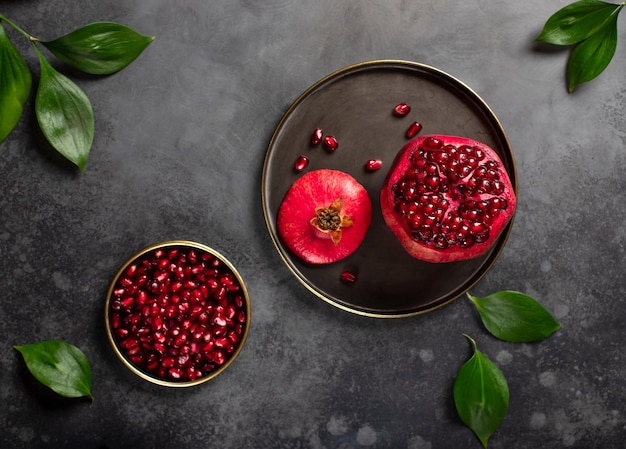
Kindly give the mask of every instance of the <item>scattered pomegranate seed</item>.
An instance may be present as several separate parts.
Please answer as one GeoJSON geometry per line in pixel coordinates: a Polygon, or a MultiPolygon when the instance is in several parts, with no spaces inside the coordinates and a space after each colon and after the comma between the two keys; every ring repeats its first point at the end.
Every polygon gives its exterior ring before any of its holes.
{"type": "Polygon", "coordinates": [[[323,143],[325,147],[329,152],[333,152],[337,149],[339,144],[338,143],[337,139],[333,136],[332,135],[328,135],[323,138],[323,143]]]}
{"type": "Polygon", "coordinates": [[[371,159],[366,162],[365,167],[366,171],[371,172],[379,170],[382,166],[382,161],[378,159],[371,159]]]}
{"type": "Polygon", "coordinates": [[[143,255],[140,260],[129,267],[112,289],[109,308],[109,320],[117,345],[121,352],[136,368],[158,378],[171,381],[192,381],[208,375],[229,359],[242,341],[243,325],[247,320],[247,310],[238,279],[228,267],[212,254],[182,246],[177,246],[166,251],[157,249],[143,255]],[[142,285],[138,286],[143,278],[148,278],[142,285]],[[134,288],[135,294],[129,293],[134,288]]]}
{"type": "Polygon", "coordinates": [[[418,122],[413,122],[408,128],[406,132],[406,137],[410,139],[411,138],[415,137],[422,129],[422,125],[418,122]]]}
{"type": "Polygon", "coordinates": [[[312,145],[318,145],[322,142],[323,134],[323,130],[320,128],[315,128],[312,133],[310,141],[312,145]]]}
{"type": "Polygon", "coordinates": [[[341,273],[340,277],[341,281],[342,281],[348,284],[354,284],[357,280],[357,275],[353,272],[346,270],[341,273]]]}
{"type": "Polygon", "coordinates": [[[393,111],[393,114],[398,117],[403,117],[407,115],[411,111],[411,107],[406,103],[401,103],[397,105],[396,105],[393,111]]]}
{"type": "Polygon", "coordinates": [[[300,155],[296,160],[294,167],[296,171],[301,171],[305,169],[308,165],[310,161],[309,160],[306,156],[300,155]]]}

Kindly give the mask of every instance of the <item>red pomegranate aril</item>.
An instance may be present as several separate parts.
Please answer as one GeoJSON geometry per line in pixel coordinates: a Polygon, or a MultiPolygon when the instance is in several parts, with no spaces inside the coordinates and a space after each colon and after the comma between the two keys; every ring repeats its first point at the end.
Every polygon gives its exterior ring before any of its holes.
{"type": "Polygon", "coordinates": [[[241,295],[239,281],[226,265],[212,255],[199,251],[176,247],[168,250],[157,249],[127,267],[111,291],[109,323],[120,350],[130,363],[164,380],[192,381],[208,374],[224,363],[234,353],[244,327],[235,321],[246,322],[245,298],[241,295]],[[216,352],[216,340],[221,348],[216,352]]]}
{"type": "Polygon", "coordinates": [[[193,365],[191,365],[186,368],[185,372],[185,376],[191,381],[193,381],[197,379],[202,376],[202,374],[200,370],[193,365]]]}
{"type": "Polygon", "coordinates": [[[218,278],[212,277],[208,279],[207,280],[206,284],[209,289],[213,291],[220,287],[220,285],[217,279],[218,278]]]}
{"type": "Polygon", "coordinates": [[[299,155],[294,164],[294,169],[299,172],[304,170],[308,165],[310,161],[309,160],[306,156],[302,155],[299,155]]]}
{"type": "Polygon", "coordinates": [[[413,122],[407,129],[406,133],[406,137],[410,139],[416,136],[422,129],[422,125],[418,122],[413,122]]]}
{"type": "Polygon", "coordinates": [[[310,140],[310,143],[315,146],[320,144],[322,142],[323,136],[323,130],[320,128],[315,128],[312,133],[310,140]]]}
{"type": "Polygon", "coordinates": [[[224,337],[223,337],[215,340],[215,346],[222,349],[227,347],[230,343],[229,339],[224,337]]]}
{"type": "Polygon", "coordinates": [[[225,317],[223,315],[219,314],[217,314],[213,319],[213,323],[217,326],[224,327],[227,325],[227,321],[225,317]]]}
{"type": "Polygon", "coordinates": [[[323,137],[323,144],[327,151],[332,152],[333,152],[338,148],[339,144],[337,138],[331,135],[330,135],[323,137]]]}
{"type": "Polygon", "coordinates": [[[223,286],[221,286],[213,292],[214,297],[221,303],[226,297],[227,291],[225,287],[223,286]]]}
{"type": "Polygon", "coordinates": [[[366,171],[371,172],[379,170],[382,166],[382,161],[378,159],[371,159],[366,161],[365,168],[366,171]]]}
{"type": "Polygon", "coordinates": [[[180,335],[176,336],[172,342],[175,347],[180,347],[186,343],[188,338],[187,334],[185,333],[181,333],[180,335]]]}
{"type": "Polygon", "coordinates": [[[341,273],[340,277],[341,281],[348,284],[352,284],[356,283],[358,279],[356,273],[346,270],[341,273]]]}
{"type": "Polygon", "coordinates": [[[157,360],[155,360],[153,361],[147,362],[146,366],[146,370],[149,372],[153,371],[158,367],[159,363],[157,360]]]}
{"type": "Polygon", "coordinates": [[[169,376],[173,379],[178,380],[182,378],[183,374],[183,371],[179,368],[173,367],[168,370],[168,372],[169,376]]]}
{"type": "Polygon", "coordinates": [[[409,114],[411,110],[411,108],[408,104],[403,102],[404,103],[400,103],[394,107],[393,112],[394,115],[398,117],[403,117],[409,114]]]}
{"type": "Polygon", "coordinates": [[[143,358],[141,354],[129,354],[129,358],[132,363],[138,366],[142,366],[144,362],[143,358]]]}
{"type": "Polygon", "coordinates": [[[225,273],[227,274],[223,274],[218,277],[218,280],[222,285],[227,286],[233,285],[234,281],[234,280],[233,276],[229,273],[225,273]]]}
{"type": "Polygon", "coordinates": [[[235,330],[231,330],[230,332],[229,330],[227,337],[230,342],[230,344],[231,346],[236,344],[239,340],[239,338],[237,333],[235,330]]]}
{"type": "Polygon", "coordinates": [[[226,359],[224,352],[220,350],[217,350],[213,352],[212,357],[214,361],[217,365],[221,365],[225,363],[226,359]]]}
{"type": "Polygon", "coordinates": [[[122,278],[120,282],[121,286],[126,287],[133,285],[133,280],[129,277],[125,277],[127,278],[122,278]]]}

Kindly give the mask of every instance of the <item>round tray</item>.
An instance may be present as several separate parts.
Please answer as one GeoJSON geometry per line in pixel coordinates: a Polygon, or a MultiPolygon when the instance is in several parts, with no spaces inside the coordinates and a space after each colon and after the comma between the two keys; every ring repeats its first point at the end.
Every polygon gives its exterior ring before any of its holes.
{"type": "Polygon", "coordinates": [[[262,201],[267,228],[280,257],[297,278],[315,295],[341,309],[362,315],[382,318],[411,316],[438,308],[461,296],[479,281],[492,266],[505,244],[512,225],[511,221],[492,250],[482,257],[466,261],[441,264],[431,264],[417,260],[408,255],[385,224],[380,211],[379,196],[386,173],[400,148],[408,142],[404,132],[412,121],[418,121],[424,126],[420,134],[444,134],[468,137],[484,142],[498,152],[509,173],[513,187],[517,189],[515,163],[507,137],[500,123],[488,105],[474,92],[459,80],[435,68],[414,62],[394,60],[375,60],[346,67],[323,78],[300,95],[283,116],[271,138],[264,162],[262,177],[262,201]],[[373,216],[370,228],[361,246],[346,259],[329,265],[318,266],[305,263],[290,252],[278,236],[276,224],[277,212],[285,194],[293,182],[305,172],[323,168],[337,169],[352,175],[367,189],[373,204],[373,216]],[[319,146],[310,146],[311,131],[318,127],[338,138],[340,147],[332,153],[319,146]],[[413,108],[408,116],[401,118],[392,115],[393,107],[404,101],[413,108]],[[375,158],[383,160],[383,168],[375,172],[365,172],[364,161],[375,158]],[[340,275],[345,269],[358,273],[358,281],[350,285],[340,282],[340,275]],[[304,172],[294,171],[294,162],[299,155],[306,155],[311,160],[304,172]]]}

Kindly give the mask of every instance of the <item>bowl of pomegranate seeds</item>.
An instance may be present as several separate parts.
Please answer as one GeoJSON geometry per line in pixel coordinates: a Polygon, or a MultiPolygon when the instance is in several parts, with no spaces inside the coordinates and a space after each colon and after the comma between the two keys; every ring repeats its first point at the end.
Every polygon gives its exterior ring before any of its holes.
{"type": "Polygon", "coordinates": [[[160,243],[144,249],[129,259],[118,271],[110,285],[106,298],[105,319],[108,338],[119,359],[136,375],[155,384],[173,387],[193,386],[207,381],[222,373],[239,354],[246,340],[250,323],[250,304],[248,292],[242,279],[231,263],[215,250],[198,243],[180,240],[160,243]]]}

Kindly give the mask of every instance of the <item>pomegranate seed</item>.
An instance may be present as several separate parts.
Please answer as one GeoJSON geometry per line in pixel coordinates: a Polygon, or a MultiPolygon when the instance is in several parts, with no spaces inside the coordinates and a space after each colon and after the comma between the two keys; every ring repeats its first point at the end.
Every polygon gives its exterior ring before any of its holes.
{"type": "Polygon", "coordinates": [[[221,365],[225,363],[226,359],[226,357],[223,351],[219,350],[216,350],[212,355],[213,359],[216,364],[221,365]]]}
{"type": "Polygon", "coordinates": [[[125,275],[129,277],[133,277],[137,273],[138,267],[138,265],[136,264],[130,264],[125,271],[125,275]]]}
{"type": "Polygon", "coordinates": [[[323,136],[323,130],[320,128],[315,128],[312,133],[310,142],[313,146],[318,145],[322,142],[323,136]]]}
{"type": "Polygon", "coordinates": [[[382,161],[378,159],[371,159],[366,162],[365,167],[366,171],[371,172],[379,170],[382,166],[382,161]]]}
{"type": "Polygon", "coordinates": [[[406,137],[410,139],[416,136],[421,130],[422,129],[422,125],[418,122],[413,122],[408,128],[406,132],[406,137]]]}
{"type": "Polygon", "coordinates": [[[354,284],[357,280],[357,276],[354,272],[350,271],[343,271],[340,276],[341,281],[348,284],[354,284]]]}
{"type": "Polygon", "coordinates": [[[398,117],[403,117],[407,115],[411,111],[411,107],[406,103],[401,103],[397,105],[396,105],[393,111],[393,114],[398,117]]]}
{"type": "Polygon", "coordinates": [[[338,147],[338,141],[334,136],[330,135],[323,137],[323,143],[328,152],[334,152],[338,147]]]}
{"type": "MultiPolygon", "coordinates": [[[[159,249],[145,255],[126,269],[113,289],[110,301],[110,326],[119,348],[130,363],[162,379],[179,381],[194,380],[206,375],[225,363],[240,343],[246,316],[245,298],[240,293],[241,287],[237,278],[227,266],[211,255],[198,250],[175,247],[167,250],[159,249]]],[[[495,203],[484,207],[494,211],[499,205],[495,203]]]]}
{"type": "Polygon", "coordinates": [[[308,165],[310,161],[309,160],[306,156],[300,155],[296,160],[296,161],[294,165],[294,169],[297,171],[303,171],[308,165]]]}

